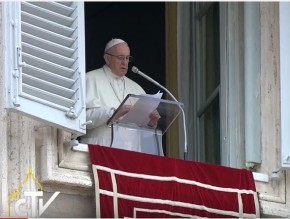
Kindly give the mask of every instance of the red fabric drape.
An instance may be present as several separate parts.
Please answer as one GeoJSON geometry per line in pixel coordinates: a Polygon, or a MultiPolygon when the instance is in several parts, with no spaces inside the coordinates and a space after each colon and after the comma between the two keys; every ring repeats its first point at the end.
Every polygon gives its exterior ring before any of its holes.
{"type": "Polygon", "coordinates": [[[97,217],[136,217],[188,217],[192,216],[207,217],[259,217],[259,208],[257,199],[257,195],[252,173],[244,169],[238,169],[205,163],[188,161],[113,148],[96,145],[88,145],[94,173],[97,211],[97,217]]]}

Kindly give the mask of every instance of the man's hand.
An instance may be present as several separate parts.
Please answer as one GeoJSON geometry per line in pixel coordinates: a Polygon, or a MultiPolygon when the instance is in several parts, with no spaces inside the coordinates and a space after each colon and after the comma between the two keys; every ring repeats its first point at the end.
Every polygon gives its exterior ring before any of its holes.
{"type": "Polygon", "coordinates": [[[125,105],[120,108],[115,116],[116,119],[118,119],[128,113],[132,107],[131,105],[125,105]]]}
{"type": "Polygon", "coordinates": [[[148,124],[148,126],[152,127],[156,126],[158,122],[161,117],[157,110],[154,110],[149,116],[150,120],[148,124]]]}

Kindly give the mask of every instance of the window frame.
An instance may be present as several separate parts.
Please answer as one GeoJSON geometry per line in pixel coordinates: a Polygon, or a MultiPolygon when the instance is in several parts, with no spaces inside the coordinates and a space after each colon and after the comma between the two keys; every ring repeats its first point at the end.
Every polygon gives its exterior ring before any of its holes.
{"type": "MultiPolygon", "coordinates": [[[[245,167],[244,129],[244,65],[244,55],[241,49],[243,45],[243,36],[242,28],[243,26],[243,3],[230,3],[219,2],[220,12],[220,78],[220,88],[219,92],[220,96],[220,137],[221,159],[221,165],[236,167],[245,167]],[[238,30],[236,26],[242,26],[238,30]]],[[[197,38],[196,19],[196,10],[197,4],[203,4],[195,1],[195,3],[182,3],[178,4],[178,29],[179,33],[178,42],[178,70],[180,99],[184,104],[187,123],[188,143],[189,147],[187,157],[189,160],[202,161],[199,155],[200,151],[199,133],[197,119],[197,97],[198,93],[197,84],[197,64],[199,57],[197,46],[200,43],[197,38]],[[188,88],[190,95],[182,90],[188,88]],[[184,20],[183,15],[190,19],[184,20]],[[189,78],[188,81],[183,79],[189,78]]],[[[182,146],[182,139],[180,143],[182,146]]]]}
{"type": "MultiPolygon", "coordinates": [[[[241,35],[241,30],[236,28],[240,23],[240,9],[238,4],[234,3],[219,3],[220,13],[220,22],[219,26],[220,32],[220,84],[219,88],[220,108],[220,145],[221,165],[236,167],[244,166],[243,133],[244,128],[243,124],[244,114],[243,107],[244,109],[243,94],[244,89],[243,70],[243,53],[240,52],[240,40],[236,39],[241,35]]],[[[197,53],[195,57],[199,57],[197,53]]],[[[198,141],[197,145],[200,145],[198,141]]]]}

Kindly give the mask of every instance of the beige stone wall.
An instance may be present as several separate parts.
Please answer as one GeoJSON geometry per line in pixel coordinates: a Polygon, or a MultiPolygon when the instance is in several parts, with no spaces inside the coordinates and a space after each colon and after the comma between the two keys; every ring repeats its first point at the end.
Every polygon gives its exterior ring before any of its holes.
{"type": "MultiPolygon", "coordinates": [[[[92,218],[95,217],[95,210],[94,191],[92,188],[92,183],[86,185],[82,183],[83,171],[76,171],[72,169],[59,167],[58,154],[57,129],[45,125],[31,119],[15,113],[9,113],[7,117],[7,131],[8,135],[6,147],[2,145],[2,148],[6,148],[8,161],[6,167],[6,177],[7,183],[2,185],[2,191],[6,198],[3,197],[1,205],[5,210],[0,216],[18,216],[14,211],[14,205],[19,198],[24,198],[24,191],[38,191],[39,187],[36,181],[40,182],[44,193],[43,197],[38,197],[43,199],[45,204],[52,196],[56,192],[61,192],[40,217],[88,217],[92,218]],[[11,199],[10,214],[7,208],[7,198],[11,197],[11,193],[19,191],[19,197],[11,199]],[[32,167],[32,175],[29,175],[29,168],[32,167]],[[28,175],[29,177],[27,183],[25,180],[28,175]],[[52,171],[54,171],[52,175],[48,174],[52,171]],[[21,190],[18,189],[21,184],[21,190]]],[[[28,206],[32,206],[31,199],[26,199],[28,206]]],[[[92,179],[90,176],[88,181],[92,179]]]]}
{"type": "Polygon", "coordinates": [[[279,216],[286,217],[290,217],[290,210],[289,195],[287,195],[290,191],[289,180],[289,170],[285,171],[279,171],[278,175],[278,179],[272,177],[273,171],[279,170],[280,164],[280,107],[279,103],[280,95],[280,86],[279,51],[279,4],[276,2],[263,2],[260,4],[261,20],[261,123],[262,163],[258,171],[269,175],[270,179],[269,183],[257,182],[257,189],[260,193],[261,207],[262,216],[269,216],[274,217],[279,216]]]}

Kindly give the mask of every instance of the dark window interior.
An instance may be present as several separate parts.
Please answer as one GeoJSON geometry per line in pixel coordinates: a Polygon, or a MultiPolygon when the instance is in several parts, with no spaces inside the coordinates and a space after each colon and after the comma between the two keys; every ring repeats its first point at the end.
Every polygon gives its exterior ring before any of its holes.
{"type": "MultiPolygon", "coordinates": [[[[135,81],[142,86],[145,91],[150,94],[157,93],[161,88],[131,71],[131,67],[135,66],[141,71],[149,76],[165,87],[165,2],[85,2],[85,35],[86,57],[86,72],[104,66],[103,53],[106,43],[113,38],[120,38],[126,41],[130,45],[131,55],[135,58],[129,65],[129,69],[127,76],[135,81]]],[[[166,135],[163,135],[163,141],[164,153],[166,153],[165,147],[166,143],[166,135]]],[[[165,98],[165,91],[162,98],[165,98]]]]}
{"type": "Polygon", "coordinates": [[[160,88],[138,75],[131,72],[131,67],[135,66],[141,71],[157,81],[165,87],[165,2],[85,2],[85,23],[86,67],[86,72],[100,67],[104,64],[103,55],[105,45],[111,38],[120,38],[128,42],[131,50],[131,55],[135,58],[130,64],[127,76],[140,84],[147,93],[156,93],[160,88]]]}

